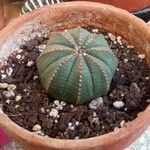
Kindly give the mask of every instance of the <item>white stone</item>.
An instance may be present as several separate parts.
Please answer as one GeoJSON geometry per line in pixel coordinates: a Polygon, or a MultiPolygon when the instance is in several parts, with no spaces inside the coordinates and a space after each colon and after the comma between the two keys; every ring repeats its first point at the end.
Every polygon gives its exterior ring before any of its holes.
{"type": "Polygon", "coordinates": [[[16,96],[14,95],[16,94],[12,91],[4,91],[3,94],[5,96],[8,98],[16,96]]]}
{"type": "Polygon", "coordinates": [[[128,61],[128,59],[124,59],[124,63],[127,63],[128,61]]]}
{"type": "Polygon", "coordinates": [[[140,58],[141,60],[145,58],[145,54],[139,54],[138,56],[139,60],[140,58]]]}
{"type": "Polygon", "coordinates": [[[97,33],[98,31],[98,29],[92,29],[92,32],[97,33]]]}
{"type": "Polygon", "coordinates": [[[43,107],[39,110],[41,110],[41,112],[45,113],[45,109],[43,107]]]}
{"type": "Polygon", "coordinates": [[[115,41],[116,40],[116,36],[111,33],[108,33],[108,35],[112,41],[115,41]]]}
{"type": "Polygon", "coordinates": [[[58,123],[58,120],[54,120],[55,123],[58,123]]]}
{"type": "Polygon", "coordinates": [[[55,117],[55,119],[58,115],[58,111],[59,110],[55,109],[52,108],[49,114],[51,117],[55,117]]]}
{"type": "Polygon", "coordinates": [[[8,76],[6,74],[1,74],[1,79],[4,79],[8,76]]]}
{"type": "Polygon", "coordinates": [[[145,77],[145,80],[149,80],[150,78],[150,77],[145,77]]]}
{"type": "Polygon", "coordinates": [[[85,56],[88,54],[84,53],[82,54],[85,56]]]}
{"type": "Polygon", "coordinates": [[[61,102],[60,104],[63,106],[66,106],[66,102],[62,101],[61,102]]]}
{"type": "Polygon", "coordinates": [[[38,124],[37,124],[33,126],[32,130],[35,131],[40,131],[41,130],[41,126],[38,124]]]}
{"type": "Polygon", "coordinates": [[[117,42],[115,41],[112,42],[115,44],[117,44],[117,42]]]}
{"type": "Polygon", "coordinates": [[[55,108],[58,110],[62,110],[63,108],[63,106],[61,105],[59,105],[55,108]]]}
{"type": "Polygon", "coordinates": [[[75,125],[78,126],[79,126],[80,122],[79,124],[79,121],[76,121],[75,125]]]}
{"type": "Polygon", "coordinates": [[[93,116],[96,117],[97,116],[96,112],[93,112],[93,116]]]}
{"type": "Polygon", "coordinates": [[[124,95],[125,94],[121,93],[121,97],[124,97],[124,95]]]}
{"type": "Polygon", "coordinates": [[[9,86],[8,85],[7,83],[0,83],[0,89],[5,89],[9,86]]]}
{"type": "Polygon", "coordinates": [[[10,104],[11,101],[8,99],[6,101],[7,104],[10,104]]]}
{"type": "Polygon", "coordinates": [[[68,126],[72,126],[72,123],[70,122],[69,121],[68,126]]]}
{"type": "Polygon", "coordinates": [[[17,52],[19,53],[23,52],[23,49],[18,49],[17,52]]]}
{"type": "Polygon", "coordinates": [[[9,76],[11,76],[13,72],[13,69],[14,68],[10,67],[6,70],[6,74],[9,76]]]}
{"type": "Polygon", "coordinates": [[[29,61],[27,64],[28,67],[30,67],[35,63],[33,61],[29,61]]]}
{"type": "Polygon", "coordinates": [[[119,71],[119,68],[115,69],[118,71],[119,71]]]}
{"type": "Polygon", "coordinates": [[[123,127],[125,124],[126,123],[125,120],[123,120],[120,122],[120,126],[123,127]]]}
{"type": "Polygon", "coordinates": [[[116,127],[114,128],[114,132],[118,131],[119,129],[120,128],[116,127]]]}
{"type": "Polygon", "coordinates": [[[34,76],[33,79],[33,80],[37,80],[38,78],[38,76],[34,76]]]}
{"type": "Polygon", "coordinates": [[[120,41],[121,40],[121,36],[117,36],[117,41],[120,41]]]}
{"type": "Polygon", "coordinates": [[[103,100],[102,97],[100,97],[96,99],[91,101],[90,105],[89,103],[89,108],[93,110],[96,110],[99,106],[103,104],[103,100]]]}
{"type": "Polygon", "coordinates": [[[58,100],[55,100],[54,103],[56,106],[60,105],[58,100]]]}
{"type": "Polygon", "coordinates": [[[8,84],[7,90],[10,91],[14,91],[16,89],[16,85],[12,84],[10,84],[9,86],[8,84]]]}
{"type": "Polygon", "coordinates": [[[115,101],[113,104],[114,107],[118,109],[122,108],[123,106],[124,108],[124,104],[125,105],[123,101],[115,101]]]}
{"type": "Polygon", "coordinates": [[[70,107],[73,108],[74,107],[71,103],[70,107]]]}
{"type": "Polygon", "coordinates": [[[97,124],[99,124],[99,118],[98,117],[94,117],[91,122],[97,124]]]}
{"type": "Polygon", "coordinates": [[[19,106],[20,105],[15,105],[15,109],[17,109],[19,106]]]}
{"type": "Polygon", "coordinates": [[[21,59],[21,55],[19,53],[17,56],[16,54],[16,59],[21,59]]]}
{"type": "Polygon", "coordinates": [[[22,96],[21,95],[17,95],[15,98],[16,103],[17,102],[21,100],[22,98],[22,96]]]}

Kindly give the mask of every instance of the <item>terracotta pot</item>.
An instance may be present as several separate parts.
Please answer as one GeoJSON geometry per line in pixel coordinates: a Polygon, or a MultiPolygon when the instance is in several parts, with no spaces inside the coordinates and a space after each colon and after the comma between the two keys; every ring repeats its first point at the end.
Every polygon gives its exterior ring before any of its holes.
{"type": "MultiPolygon", "coordinates": [[[[86,2],[69,2],[64,4],[53,5],[34,11],[33,12],[18,18],[2,30],[0,34],[0,47],[1,53],[0,58],[1,62],[3,57],[7,57],[16,47],[18,47],[32,35],[43,30],[47,27],[52,30],[58,30],[67,29],[83,25],[86,26],[93,25],[102,28],[107,31],[121,36],[135,46],[138,51],[145,54],[147,61],[150,67],[150,27],[141,20],[130,14],[126,11],[107,5],[98,3],[86,2]]],[[[1,111],[0,114],[0,126],[6,130],[7,132],[15,141],[28,150],[92,150],[121,150],[126,147],[138,138],[150,124],[150,105],[145,111],[140,113],[136,119],[122,128],[114,132],[109,133],[104,135],[92,138],[79,140],[65,140],[43,137],[30,132],[19,126],[12,121],[1,111]]]]}
{"type": "Polygon", "coordinates": [[[146,7],[150,6],[150,0],[85,0],[87,1],[98,2],[108,4],[113,5],[120,8],[125,9],[129,11],[136,11],[146,7]]]}
{"type": "Polygon", "coordinates": [[[0,31],[4,26],[4,18],[3,5],[3,0],[0,0],[0,31]]]}

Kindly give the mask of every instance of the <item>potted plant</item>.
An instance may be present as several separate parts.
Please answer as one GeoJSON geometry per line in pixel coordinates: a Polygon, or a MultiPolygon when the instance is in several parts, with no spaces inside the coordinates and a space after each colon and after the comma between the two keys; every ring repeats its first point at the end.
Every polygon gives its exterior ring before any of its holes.
{"type": "Polygon", "coordinates": [[[149,115],[150,113],[148,87],[149,89],[149,71],[148,67],[150,64],[149,54],[150,50],[150,29],[143,21],[131,15],[126,11],[104,4],[88,2],[70,2],[49,6],[32,12],[17,19],[2,30],[0,34],[1,52],[0,58],[1,62],[1,94],[2,92],[1,102],[3,107],[0,112],[0,126],[5,129],[10,136],[25,149],[39,150],[44,149],[86,150],[91,149],[120,150],[126,147],[138,138],[149,125],[150,121],[149,115]],[[89,100],[93,101],[80,105],[73,105],[68,103],[83,103],[89,100]],[[75,56],[86,59],[79,59],[75,64],[74,62],[75,56]],[[91,92],[95,99],[88,98],[91,92]],[[45,89],[51,95],[49,96],[45,95],[45,89]],[[64,100],[60,102],[52,97],[64,100]],[[40,76],[43,86],[41,86],[41,81],[37,78],[40,76]],[[108,95],[102,96],[107,91],[108,89],[108,95]],[[68,69],[72,68],[69,76],[68,69]],[[67,94],[61,95],[62,90],[67,94]],[[128,76],[123,74],[124,69],[128,76]],[[85,63],[89,66],[89,72],[85,63]],[[128,45],[127,41],[133,45],[128,45]],[[70,67],[74,64],[76,67],[70,67]],[[134,46],[138,53],[134,50],[134,46]],[[66,75],[68,79],[66,83],[66,75]],[[124,77],[128,77],[127,81],[124,77]],[[92,91],[90,87],[94,87],[92,91]],[[39,76],[37,73],[38,67],[39,76]],[[113,122],[117,123],[114,126],[113,122]]]}

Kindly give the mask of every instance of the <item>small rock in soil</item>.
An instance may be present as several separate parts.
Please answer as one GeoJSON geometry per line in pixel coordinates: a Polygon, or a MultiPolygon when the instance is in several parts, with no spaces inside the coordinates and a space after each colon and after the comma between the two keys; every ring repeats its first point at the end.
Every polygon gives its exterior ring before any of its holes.
{"type": "Polygon", "coordinates": [[[100,97],[96,99],[91,101],[89,105],[89,108],[94,110],[98,108],[99,107],[101,107],[99,106],[103,104],[103,100],[102,97],[100,97]]]}
{"type": "Polygon", "coordinates": [[[8,85],[7,83],[0,83],[0,89],[7,89],[8,85]]]}
{"type": "Polygon", "coordinates": [[[56,117],[55,118],[58,116],[58,110],[56,109],[51,109],[50,113],[48,114],[52,117],[56,117]]]}
{"type": "Polygon", "coordinates": [[[21,100],[22,96],[21,95],[17,95],[15,98],[16,103],[17,102],[21,100]]]}
{"type": "Polygon", "coordinates": [[[41,130],[41,126],[38,124],[37,124],[33,126],[32,130],[35,131],[40,131],[41,130]]]}
{"type": "Polygon", "coordinates": [[[115,101],[113,104],[113,105],[116,109],[120,109],[124,107],[124,105],[125,105],[123,101],[115,101]]]}

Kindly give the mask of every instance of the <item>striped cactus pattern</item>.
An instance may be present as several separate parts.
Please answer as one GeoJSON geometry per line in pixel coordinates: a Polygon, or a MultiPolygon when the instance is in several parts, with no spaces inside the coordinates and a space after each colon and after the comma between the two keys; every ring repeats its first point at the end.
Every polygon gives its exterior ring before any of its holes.
{"type": "Polygon", "coordinates": [[[22,8],[22,14],[26,14],[25,13],[33,11],[33,10],[38,8],[41,7],[48,5],[59,3],[63,2],[61,1],[63,0],[27,0],[24,4],[22,8]]]}
{"type": "Polygon", "coordinates": [[[61,32],[53,33],[50,38],[48,42],[47,47],[43,53],[39,57],[37,60],[37,66],[41,81],[44,87],[49,94],[60,100],[67,101],[65,102],[76,104],[81,104],[104,95],[108,91],[113,76],[117,67],[118,62],[117,59],[112,52],[107,42],[102,34],[99,35],[91,33],[86,30],[82,28],[76,28],[70,30],[61,32]]]}

